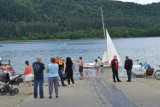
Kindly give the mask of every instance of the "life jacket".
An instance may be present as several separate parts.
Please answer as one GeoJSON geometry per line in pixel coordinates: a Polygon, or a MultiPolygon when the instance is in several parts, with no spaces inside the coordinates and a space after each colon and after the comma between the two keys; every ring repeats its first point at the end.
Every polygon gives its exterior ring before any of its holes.
{"type": "Polygon", "coordinates": [[[100,65],[103,65],[103,61],[101,59],[100,61],[100,65]]]}
{"type": "Polygon", "coordinates": [[[58,62],[58,65],[63,65],[62,61],[60,59],[58,62]]]}

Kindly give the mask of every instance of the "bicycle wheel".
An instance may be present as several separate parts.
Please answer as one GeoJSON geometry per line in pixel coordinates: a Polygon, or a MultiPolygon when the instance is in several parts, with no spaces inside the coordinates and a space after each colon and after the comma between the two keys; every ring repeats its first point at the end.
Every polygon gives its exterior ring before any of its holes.
{"type": "Polygon", "coordinates": [[[156,76],[154,77],[158,80],[160,80],[160,70],[157,70],[154,75],[156,76]]]}

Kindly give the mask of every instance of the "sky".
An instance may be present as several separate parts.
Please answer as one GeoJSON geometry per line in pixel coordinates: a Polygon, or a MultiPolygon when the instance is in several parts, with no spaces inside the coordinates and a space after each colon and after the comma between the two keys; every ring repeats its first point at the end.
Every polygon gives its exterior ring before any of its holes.
{"type": "Polygon", "coordinates": [[[155,3],[160,2],[160,0],[117,0],[119,1],[130,2],[134,2],[140,4],[150,4],[154,2],[155,3]]]}

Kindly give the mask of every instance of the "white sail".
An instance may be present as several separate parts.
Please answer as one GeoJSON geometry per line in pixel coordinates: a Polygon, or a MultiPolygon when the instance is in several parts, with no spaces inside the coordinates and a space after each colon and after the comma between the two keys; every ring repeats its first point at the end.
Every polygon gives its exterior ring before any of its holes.
{"type": "Polygon", "coordinates": [[[107,57],[108,55],[107,54],[107,50],[105,49],[102,59],[102,62],[107,62],[108,61],[107,57]]]}
{"type": "Polygon", "coordinates": [[[103,55],[103,59],[101,59],[105,62],[109,62],[110,63],[114,56],[115,55],[116,55],[119,62],[121,61],[120,58],[120,57],[113,43],[107,30],[106,28],[106,48],[103,55]]]}

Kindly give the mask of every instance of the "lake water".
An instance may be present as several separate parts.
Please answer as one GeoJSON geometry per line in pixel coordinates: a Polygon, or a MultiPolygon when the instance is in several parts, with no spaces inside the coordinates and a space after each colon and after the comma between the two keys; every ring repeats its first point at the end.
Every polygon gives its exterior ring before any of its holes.
{"type": "MultiPolygon", "coordinates": [[[[35,60],[36,55],[41,55],[43,59],[41,60],[46,64],[50,63],[50,58],[52,57],[61,56],[65,59],[68,55],[69,56],[75,60],[78,60],[79,56],[82,56],[85,62],[92,62],[99,56],[103,57],[102,56],[105,48],[105,41],[101,39],[102,40],[60,40],[46,41],[26,42],[0,42],[0,46],[4,46],[0,48],[0,54],[3,60],[4,59],[10,59],[11,63],[14,68],[16,72],[23,72],[25,66],[24,61],[27,60],[32,64],[35,60]]],[[[121,58],[121,61],[124,62],[124,59],[126,55],[130,56],[130,58],[134,60],[139,59],[141,63],[142,62],[146,62],[145,61],[151,64],[151,66],[156,66],[154,65],[160,64],[160,38],[158,37],[156,38],[131,38],[123,39],[125,38],[119,39],[113,39],[113,41],[118,52],[121,58]]]]}

